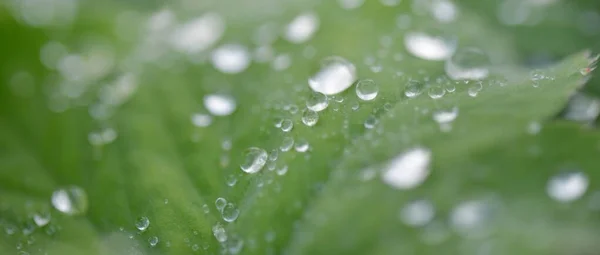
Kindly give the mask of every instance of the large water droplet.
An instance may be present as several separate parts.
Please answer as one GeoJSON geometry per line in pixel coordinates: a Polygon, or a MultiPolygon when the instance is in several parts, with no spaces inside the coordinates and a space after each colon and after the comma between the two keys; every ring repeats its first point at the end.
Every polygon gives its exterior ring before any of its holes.
{"type": "Polygon", "coordinates": [[[548,194],[552,199],[565,203],[577,200],[586,192],[589,185],[589,181],[587,176],[581,172],[564,172],[554,176],[548,181],[546,189],[548,194]]]}
{"type": "Polygon", "coordinates": [[[235,221],[238,217],[240,212],[238,208],[232,203],[228,203],[222,210],[222,214],[223,220],[225,220],[227,222],[231,222],[235,221]]]}
{"type": "Polygon", "coordinates": [[[227,203],[226,199],[225,199],[221,197],[220,197],[215,200],[215,206],[219,212],[222,212],[223,208],[225,207],[227,203]]]}
{"type": "Polygon", "coordinates": [[[414,227],[421,227],[427,225],[434,218],[435,214],[434,208],[431,202],[427,200],[419,200],[408,203],[401,209],[400,216],[401,220],[407,225],[414,227]]]}
{"type": "Polygon", "coordinates": [[[281,146],[280,144],[280,149],[282,152],[286,152],[290,150],[292,147],[294,143],[294,139],[291,137],[285,137],[282,141],[281,146]]]}
{"type": "Polygon", "coordinates": [[[379,89],[378,85],[373,80],[369,79],[367,79],[359,81],[356,87],[356,93],[357,95],[361,100],[368,101],[375,99],[378,95],[379,89]]]}
{"type": "Polygon", "coordinates": [[[53,192],[51,199],[51,203],[55,209],[65,214],[70,215],[79,215],[83,214],[87,211],[88,207],[88,200],[86,192],[81,188],[77,186],[71,186],[59,189],[53,192]]]}
{"type": "Polygon", "coordinates": [[[155,247],[158,243],[159,242],[159,238],[157,236],[153,236],[149,238],[148,241],[151,247],[155,247]]]}
{"type": "Polygon", "coordinates": [[[328,103],[327,96],[319,92],[313,92],[309,97],[306,102],[306,104],[307,108],[313,111],[318,112],[323,110],[327,108],[328,107],[328,103]]]}
{"type": "Polygon", "coordinates": [[[220,94],[212,94],[204,96],[204,105],[209,112],[214,115],[219,116],[226,116],[232,114],[236,110],[237,104],[234,98],[228,95],[220,94]]]}
{"type": "Polygon", "coordinates": [[[309,78],[308,82],[310,87],[313,91],[322,93],[326,95],[332,95],[340,93],[350,87],[354,82],[357,79],[355,66],[351,63],[343,58],[339,57],[329,57],[324,59],[319,70],[316,74],[309,78]]]}
{"type": "Polygon", "coordinates": [[[404,38],[405,46],[408,52],[417,57],[426,60],[438,61],[450,58],[456,49],[456,39],[450,36],[440,33],[408,32],[404,38]]]}
{"type": "Polygon", "coordinates": [[[284,34],[284,38],[290,42],[298,44],[303,43],[311,39],[311,38],[317,30],[319,25],[319,18],[315,13],[311,12],[307,12],[299,15],[292,20],[288,25],[286,29],[284,34]]]}
{"type": "Polygon", "coordinates": [[[318,121],[319,117],[318,113],[309,109],[308,109],[304,111],[302,118],[302,122],[307,126],[311,127],[315,125],[318,121]]]}
{"type": "Polygon", "coordinates": [[[252,174],[259,172],[264,166],[267,160],[268,156],[265,150],[255,147],[251,147],[245,151],[244,156],[244,162],[240,166],[241,170],[247,173],[252,174]]]}
{"type": "Polygon", "coordinates": [[[396,189],[406,190],[415,188],[423,183],[429,175],[430,172],[429,167],[431,159],[431,150],[424,148],[418,147],[409,150],[399,155],[390,161],[382,175],[383,182],[396,189]]]}
{"type": "Polygon", "coordinates": [[[150,221],[147,217],[143,216],[139,218],[138,218],[136,222],[135,221],[135,226],[138,230],[143,232],[144,231],[149,227],[150,223],[150,221]]]}
{"type": "Polygon", "coordinates": [[[487,78],[489,74],[490,59],[486,53],[480,49],[470,47],[468,48],[461,48],[449,59],[445,62],[445,70],[447,75],[454,80],[479,80],[487,78]]]}
{"type": "Polygon", "coordinates": [[[289,119],[284,119],[281,124],[281,130],[284,132],[290,132],[293,128],[293,121],[289,119]]]}
{"type": "Polygon", "coordinates": [[[234,74],[239,73],[247,69],[250,64],[250,54],[245,46],[237,44],[225,44],[214,50],[211,58],[213,66],[220,71],[224,73],[230,74],[234,74]]]}
{"type": "Polygon", "coordinates": [[[309,148],[309,144],[307,140],[303,139],[300,139],[296,142],[295,146],[295,150],[298,152],[306,152],[309,148]]]}

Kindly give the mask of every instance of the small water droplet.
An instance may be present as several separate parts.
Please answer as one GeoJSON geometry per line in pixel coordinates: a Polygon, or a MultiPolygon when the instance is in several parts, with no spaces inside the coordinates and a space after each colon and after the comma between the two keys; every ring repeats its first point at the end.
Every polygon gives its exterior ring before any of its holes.
{"type": "Polygon", "coordinates": [[[221,197],[220,197],[215,200],[215,206],[219,212],[222,212],[224,207],[228,204],[227,203],[226,199],[225,199],[221,197]]]}
{"type": "Polygon", "coordinates": [[[290,132],[293,128],[293,121],[289,119],[284,119],[282,122],[281,126],[281,130],[284,132],[290,132]]]}
{"type": "Polygon", "coordinates": [[[431,150],[424,148],[418,147],[409,150],[399,155],[390,161],[384,171],[382,178],[383,182],[396,189],[405,190],[415,188],[420,185],[426,180],[430,173],[429,167],[431,159],[431,150]]]}
{"type": "Polygon", "coordinates": [[[443,86],[439,85],[434,85],[429,88],[428,93],[429,97],[433,99],[438,99],[442,98],[445,94],[446,91],[443,86]]]}
{"type": "Polygon", "coordinates": [[[309,147],[310,147],[308,141],[304,139],[299,139],[295,144],[295,150],[298,152],[304,152],[308,151],[309,147]]]}
{"type": "Polygon", "coordinates": [[[484,222],[490,213],[490,209],[487,203],[483,201],[472,200],[459,203],[453,208],[451,212],[449,221],[454,230],[460,233],[473,233],[473,231],[481,230],[484,226],[484,222]]]}
{"type": "Polygon", "coordinates": [[[350,10],[358,8],[366,1],[364,0],[337,0],[338,3],[343,9],[350,10]]]}
{"type": "Polygon", "coordinates": [[[288,166],[286,165],[282,166],[281,168],[277,169],[276,173],[281,176],[286,174],[288,170],[288,166]]]}
{"type": "Polygon", "coordinates": [[[235,175],[231,174],[232,175],[229,175],[226,182],[229,187],[233,187],[237,183],[237,179],[235,175]]]}
{"type": "Polygon", "coordinates": [[[236,110],[237,104],[234,98],[228,95],[220,94],[213,94],[204,96],[204,105],[208,111],[212,114],[216,116],[226,116],[232,114],[236,110]]]}
{"type": "Polygon", "coordinates": [[[568,172],[563,172],[558,174],[554,176],[548,181],[546,189],[549,196],[553,199],[560,202],[566,203],[574,201],[578,199],[585,194],[589,185],[589,181],[587,176],[582,172],[575,172],[572,171],[568,172]]]}
{"type": "Polygon", "coordinates": [[[310,87],[313,91],[322,93],[326,95],[332,95],[340,93],[351,86],[357,78],[356,74],[356,70],[353,64],[341,57],[329,57],[324,59],[319,70],[316,74],[309,78],[308,82],[310,87]]]}
{"type": "Polygon", "coordinates": [[[88,200],[86,192],[81,188],[77,186],[70,186],[65,188],[61,188],[53,192],[51,199],[52,204],[55,209],[65,214],[70,215],[79,215],[83,214],[87,211],[88,207],[88,200]]]}
{"type": "Polygon", "coordinates": [[[435,213],[434,208],[432,203],[427,200],[417,200],[406,204],[400,211],[400,217],[403,223],[409,226],[416,227],[421,227],[426,225],[434,219],[435,213]]]}
{"type": "Polygon", "coordinates": [[[327,96],[321,93],[317,92],[313,92],[309,97],[306,102],[306,104],[307,108],[313,111],[318,112],[323,110],[327,108],[329,103],[328,104],[327,96]]]}
{"type": "Polygon", "coordinates": [[[263,168],[266,163],[268,156],[265,150],[255,147],[251,147],[244,152],[244,162],[240,166],[241,170],[247,173],[252,174],[259,172],[263,168]]]}
{"type": "Polygon", "coordinates": [[[212,122],[212,118],[210,115],[206,114],[205,114],[195,113],[197,114],[192,114],[191,119],[193,125],[197,127],[205,127],[209,126],[212,122]]]}
{"type": "Polygon", "coordinates": [[[441,31],[432,31],[427,33],[423,32],[409,32],[405,34],[404,41],[407,51],[416,57],[426,60],[436,61],[443,60],[450,58],[456,49],[457,42],[455,38],[446,34],[441,31]]]}
{"type": "Polygon", "coordinates": [[[469,47],[459,49],[445,64],[445,70],[447,75],[454,80],[481,80],[488,77],[489,73],[490,60],[488,56],[483,50],[476,48],[469,47]]]}
{"type": "Polygon", "coordinates": [[[529,123],[527,127],[527,132],[532,135],[536,135],[537,134],[541,131],[542,127],[542,126],[539,122],[535,121],[533,121],[529,123]]]}
{"type": "Polygon", "coordinates": [[[309,109],[308,109],[304,111],[302,118],[302,122],[307,126],[311,127],[315,125],[318,121],[319,117],[318,113],[309,109]]]}
{"type": "Polygon", "coordinates": [[[286,137],[282,140],[282,144],[280,145],[280,149],[282,152],[286,152],[290,150],[294,144],[294,139],[291,137],[286,137]]]}
{"type": "Polygon", "coordinates": [[[457,117],[459,113],[459,109],[458,107],[454,107],[448,110],[440,110],[433,113],[433,119],[439,124],[445,124],[453,122],[457,117]]]}
{"type": "Polygon", "coordinates": [[[468,88],[467,92],[470,97],[476,97],[483,88],[483,86],[481,82],[477,82],[475,83],[474,83],[468,88]]]}
{"type": "Polygon", "coordinates": [[[239,73],[247,69],[250,64],[250,54],[245,46],[238,44],[225,44],[214,50],[211,57],[212,63],[215,68],[224,73],[229,74],[234,74],[239,73]]]}
{"type": "Polygon", "coordinates": [[[235,221],[238,217],[240,212],[238,208],[232,203],[227,203],[222,210],[222,214],[223,220],[225,220],[227,222],[231,222],[235,221]]]}
{"type": "Polygon", "coordinates": [[[269,155],[268,158],[269,161],[276,161],[278,159],[279,151],[280,150],[274,149],[273,149],[269,155]]]}
{"type": "Polygon", "coordinates": [[[159,242],[159,238],[157,236],[153,236],[149,238],[148,241],[151,247],[155,247],[158,243],[159,242]]]}
{"type": "Polygon", "coordinates": [[[368,101],[375,99],[378,95],[379,89],[378,85],[373,80],[369,79],[365,79],[358,82],[356,88],[356,93],[357,95],[361,100],[368,101]]]}
{"type": "Polygon", "coordinates": [[[139,217],[135,223],[135,226],[138,230],[143,232],[144,231],[148,228],[150,224],[150,220],[147,217],[143,216],[141,217],[139,217]]]}
{"type": "Polygon", "coordinates": [[[212,228],[213,234],[217,241],[222,243],[223,242],[227,241],[228,237],[227,238],[227,234],[223,226],[220,222],[217,222],[212,228]]]}
{"type": "Polygon", "coordinates": [[[33,216],[33,220],[35,224],[39,227],[41,227],[45,226],[49,223],[51,219],[51,215],[49,211],[40,211],[42,212],[35,213],[33,216]]]}
{"type": "Polygon", "coordinates": [[[378,119],[373,115],[369,115],[366,119],[364,123],[364,127],[368,129],[372,129],[373,128],[377,125],[378,121],[378,119]]]}
{"type": "Polygon", "coordinates": [[[202,207],[204,213],[207,214],[210,212],[210,209],[208,205],[207,204],[203,204],[202,207]]]}
{"type": "Polygon", "coordinates": [[[404,93],[406,97],[410,98],[414,98],[420,95],[423,91],[425,87],[424,83],[414,80],[409,80],[406,85],[404,93]]]}
{"type": "Polygon", "coordinates": [[[292,20],[287,26],[284,34],[284,38],[290,42],[297,44],[303,43],[311,39],[314,34],[317,30],[319,26],[319,19],[316,13],[311,12],[307,12],[299,15],[292,20]]]}

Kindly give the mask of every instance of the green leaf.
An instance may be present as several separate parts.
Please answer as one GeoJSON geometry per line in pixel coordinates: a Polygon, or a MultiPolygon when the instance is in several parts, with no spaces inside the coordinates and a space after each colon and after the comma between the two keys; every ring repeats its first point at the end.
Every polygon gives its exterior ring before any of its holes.
{"type": "Polygon", "coordinates": [[[227,32],[218,44],[239,43],[253,48],[252,35],[259,26],[270,21],[281,27],[303,11],[313,10],[321,21],[317,33],[307,44],[295,45],[280,39],[270,45],[278,55],[291,57],[291,67],[278,72],[268,63],[253,63],[242,74],[225,74],[211,66],[209,51],[193,57],[170,50],[160,36],[152,37],[144,25],[152,15],[148,4],[102,2],[81,4],[79,18],[69,28],[56,25],[33,29],[17,4],[0,11],[0,26],[12,38],[0,41],[0,106],[0,253],[5,254],[200,254],[435,254],[441,250],[451,254],[479,254],[486,249],[492,254],[577,254],[596,251],[599,234],[595,217],[599,208],[595,181],[600,135],[597,131],[555,118],[587,79],[579,71],[595,64],[589,52],[576,53],[555,65],[536,71],[546,77],[540,81],[531,81],[531,70],[520,65],[520,37],[497,27],[470,5],[461,3],[459,18],[450,24],[439,24],[428,14],[416,15],[407,0],[392,8],[370,0],[357,10],[342,10],[337,1],[289,1],[273,7],[266,1],[247,2],[227,1],[171,6],[179,22],[212,10],[227,20],[227,32]],[[408,31],[428,31],[434,28],[457,37],[460,47],[476,47],[487,52],[495,62],[490,77],[480,81],[450,81],[444,74],[443,62],[418,59],[405,50],[404,37],[408,31]],[[307,127],[301,119],[312,90],[305,83],[319,68],[321,59],[339,55],[356,66],[359,79],[373,79],[380,89],[375,100],[364,102],[355,96],[355,85],[330,100],[315,126],[307,127]],[[67,83],[64,73],[48,69],[40,61],[40,49],[51,40],[63,42],[72,54],[80,54],[84,60],[94,60],[91,49],[107,49],[116,57],[107,72],[89,80],[67,83]],[[382,181],[382,175],[391,160],[418,147],[431,152],[431,172],[423,184],[409,190],[397,190],[382,181]],[[564,171],[581,173],[591,182],[584,197],[569,204],[554,200],[546,192],[548,181],[564,171]],[[203,96],[216,93],[231,95],[237,104],[234,114],[214,117],[208,127],[193,126],[192,114],[209,112],[203,107],[203,96]],[[84,189],[89,207],[77,216],[63,213],[50,203],[54,192],[71,186],[84,189]],[[402,208],[417,200],[431,202],[435,211],[434,221],[423,227],[408,227],[399,216],[402,208]],[[256,146],[277,157],[255,175],[240,171],[246,149],[256,146]],[[221,196],[240,210],[239,218],[228,224],[214,204],[221,196]],[[476,220],[475,228],[459,226],[452,219],[461,204],[476,220]],[[279,150],[284,138],[310,144],[307,152],[279,150]],[[416,98],[404,95],[410,80],[417,80],[425,86],[416,98]],[[456,111],[457,119],[441,125],[432,117],[441,111],[456,111]],[[412,26],[407,30],[396,26],[398,13],[410,14],[412,26]],[[295,124],[290,132],[284,132],[273,124],[284,118],[295,124]],[[229,240],[218,243],[214,226],[222,226],[229,240]],[[139,59],[163,50],[167,53],[147,62],[139,59]],[[149,220],[148,229],[140,230],[136,225],[143,216],[149,220]],[[137,10],[119,16],[114,10],[137,10]],[[441,89],[443,96],[433,100],[429,93],[439,94],[441,89]],[[101,135],[111,137],[107,143],[98,140],[101,135]],[[51,215],[47,224],[38,218],[51,215]]]}

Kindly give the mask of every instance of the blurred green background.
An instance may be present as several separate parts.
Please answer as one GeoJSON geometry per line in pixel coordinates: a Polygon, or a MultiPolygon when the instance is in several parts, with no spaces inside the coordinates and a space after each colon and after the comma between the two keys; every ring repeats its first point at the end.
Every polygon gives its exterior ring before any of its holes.
{"type": "Polygon", "coordinates": [[[596,129],[600,107],[600,80],[590,72],[600,49],[600,2],[592,0],[487,0],[475,1],[423,0],[320,0],[94,1],[74,0],[5,0],[0,7],[0,254],[491,254],[597,254],[600,249],[600,193],[597,182],[600,172],[600,134],[596,129]],[[437,32],[457,38],[458,47],[477,47],[489,55],[492,63],[491,74],[483,81],[450,82],[445,75],[443,61],[430,61],[413,56],[405,47],[405,35],[416,31],[437,32]],[[330,100],[315,126],[304,125],[301,119],[312,94],[307,82],[329,56],[341,56],[355,66],[357,79],[373,79],[380,89],[375,101],[359,101],[354,85],[330,100]],[[430,176],[416,188],[401,191],[387,185],[381,177],[391,160],[418,147],[431,150],[430,176]],[[196,37],[193,53],[174,47],[175,32],[192,19],[217,16],[225,30],[215,39],[196,37]],[[215,49],[228,44],[242,45],[247,51],[250,65],[234,75],[214,65],[215,49]],[[306,42],[294,43],[285,37],[286,27],[296,16],[310,12],[318,18],[317,30],[306,42]],[[271,159],[257,175],[240,171],[249,147],[265,149],[271,159]],[[205,105],[205,95],[226,94],[236,102],[234,113],[215,117],[205,105]],[[410,79],[421,81],[427,89],[452,86],[440,99],[432,99],[425,93],[410,99],[404,93],[410,79]],[[51,200],[54,193],[77,186],[71,200],[80,210],[72,214],[61,212],[51,200]],[[433,113],[458,108],[458,116],[446,133],[432,118],[433,113]],[[221,196],[239,210],[239,217],[228,223],[214,203],[221,196]],[[457,10],[452,20],[440,20],[433,8],[442,2],[457,10]],[[576,198],[568,201],[551,196],[552,183],[569,193],[585,187],[576,198]],[[309,151],[279,149],[286,138],[309,143],[309,151]],[[283,132],[276,124],[284,119],[294,123],[290,132],[283,132]],[[208,125],[193,124],[195,113],[212,119],[208,125]],[[412,227],[409,222],[425,217],[426,223],[412,227]],[[532,81],[532,73],[544,73],[542,81],[532,81]],[[416,211],[408,221],[406,207],[416,211]],[[358,8],[347,8],[353,2],[362,3],[358,8]]]}

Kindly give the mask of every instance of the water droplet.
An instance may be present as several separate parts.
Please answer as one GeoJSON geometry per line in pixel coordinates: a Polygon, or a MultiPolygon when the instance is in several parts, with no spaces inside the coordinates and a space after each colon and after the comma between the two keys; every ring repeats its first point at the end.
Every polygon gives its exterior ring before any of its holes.
{"type": "Polygon", "coordinates": [[[435,213],[434,208],[432,203],[427,200],[417,200],[412,202],[408,203],[401,209],[400,213],[400,217],[403,223],[409,226],[416,227],[421,227],[426,225],[434,219],[435,213]]]}
{"type": "Polygon", "coordinates": [[[423,91],[425,87],[425,85],[421,82],[414,80],[409,80],[406,85],[404,93],[406,97],[410,98],[414,98],[420,95],[423,91]]]}
{"type": "Polygon", "coordinates": [[[255,147],[251,147],[245,151],[244,156],[244,163],[240,165],[242,171],[247,173],[252,174],[259,172],[264,166],[267,160],[268,156],[265,150],[255,147]]]}
{"type": "Polygon", "coordinates": [[[269,155],[268,158],[269,161],[276,161],[278,159],[279,151],[280,150],[274,149],[273,149],[269,155]]]}
{"type": "Polygon", "coordinates": [[[236,110],[237,104],[234,98],[228,95],[220,94],[212,94],[204,96],[204,105],[207,110],[212,114],[216,116],[226,116],[232,114],[236,110]]]}
{"type": "Polygon", "coordinates": [[[280,145],[280,149],[282,152],[286,152],[290,150],[292,147],[294,143],[294,139],[291,137],[286,137],[282,140],[282,144],[280,145]]]}
{"type": "Polygon", "coordinates": [[[470,97],[476,97],[483,88],[483,86],[481,82],[477,82],[473,84],[468,88],[467,92],[470,97]]]}
{"type": "Polygon", "coordinates": [[[584,122],[591,122],[595,120],[600,114],[600,100],[594,97],[585,94],[579,93],[572,96],[566,109],[564,115],[565,119],[584,122]]]}
{"type": "Polygon", "coordinates": [[[211,58],[213,66],[220,71],[224,73],[230,74],[234,74],[242,72],[247,69],[250,64],[250,54],[245,46],[237,44],[225,44],[214,50],[211,58]]]}
{"type": "Polygon", "coordinates": [[[366,119],[364,123],[364,127],[368,129],[372,129],[373,128],[377,125],[378,121],[378,119],[373,115],[369,115],[366,119]]]}
{"type": "Polygon", "coordinates": [[[65,214],[70,215],[79,215],[83,214],[87,211],[88,207],[88,200],[86,192],[81,188],[77,186],[70,186],[65,188],[61,188],[53,192],[51,199],[51,203],[55,209],[65,214]]]}
{"type": "Polygon", "coordinates": [[[356,75],[356,70],[353,64],[341,57],[328,57],[322,61],[320,70],[313,76],[309,78],[308,82],[310,87],[313,91],[322,93],[326,95],[332,95],[340,93],[351,86],[357,78],[356,75]]]}
{"type": "Polygon", "coordinates": [[[159,238],[157,236],[153,236],[149,238],[148,241],[151,247],[155,247],[158,243],[159,242],[159,238]]]}
{"type": "Polygon", "coordinates": [[[229,187],[233,187],[237,182],[237,179],[235,175],[231,174],[232,175],[229,175],[226,182],[229,187]]]}
{"type": "Polygon", "coordinates": [[[170,40],[172,47],[181,52],[188,53],[197,53],[206,50],[220,39],[225,30],[225,24],[221,16],[215,13],[207,13],[200,17],[191,20],[183,24],[175,29],[170,40]]]}
{"type": "Polygon", "coordinates": [[[349,10],[358,8],[363,4],[365,0],[337,0],[338,4],[344,9],[349,10]]]}
{"type": "Polygon", "coordinates": [[[458,11],[456,6],[452,1],[442,0],[432,1],[431,11],[435,19],[442,23],[449,23],[455,20],[458,15],[457,16],[458,11]]]}
{"type": "Polygon", "coordinates": [[[328,103],[327,96],[321,93],[317,92],[313,92],[309,97],[306,102],[306,104],[307,108],[313,111],[318,112],[323,110],[327,108],[328,107],[328,103]]]}
{"type": "Polygon", "coordinates": [[[319,18],[315,13],[311,12],[307,12],[301,14],[296,17],[288,24],[284,34],[284,38],[290,42],[297,44],[303,43],[311,39],[314,34],[317,30],[319,26],[319,18]]]}
{"type": "Polygon", "coordinates": [[[580,198],[586,192],[589,185],[589,181],[587,176],[582,172],[564,172],[558,174],[554,176],[548,181],[546,189],[548,194],[551,198],[560,202],[566,203],[574,201],[580,198]]]}
{"type": "Polygon", "coordinates": [[[238,208],[232,203],[228,203],[225,206],[222,210],[222,214],[223,220],[225,220],[227,222],[231,222],[235,221],[238,217],[240,212],[238,208]]]}
{"type": "Polygon", "coordinates": [[[282,122],[281,129],[283,132],[290,132],[293,128],[293,124],[292,120],[288,119],[284,119],[282,122]]]}
{"type": "Polygon", "coordinates": [[[244,240],[240,238],[236,235],[232,235],[228,240],[226,245],[228,253],[229,254],[235,255],[240,253],[242,249],[244,244],[244,240]]]}
{"type": "Polygon", "coordinates": [[[51,218],[51,215],[49,211],[40,211],[42,212],[35,213],[33,216],[33,220],[35,224],[39,227],[42,227],[46,225],[50,222],[51,218]]]}
{"type": "Polygon", "coordinates": [[[452,109],[448,110],[443,110],[437,111],[433,113],[433,119],[439,124],[445,124],[453,122],[457,117],[459,113],[459,108],[457,107],[453,107],[452,109]]]}
{"type": "Polygon", "coordinates": [[[404,40],[407,51],[416,57],[426,60],[437,61],[444,60],[450,58],[456,49],[456,39],[437,31],[432,33],[418,32],[412,32],[406,33],[404,40]]]}
{"type": "Polygon", "coordinates": [[[375,99],[378,95],[379,89],[378,85],[373,80],[369,79],[365,79],[358,82],[356,88],[356,93],[357,95],[361,100],[368,101],[375,99]]]}
{"type": "Polygon", "coordinates": [[[277,55],[273,60],[271,64],[271,66],[274,70],[279,71],[285,70],[289,68],[291,66],[292,62],[291,56],[288,54],[279,54],[281,55],[277,55]]]}
{"type": "Polygon", "coordinates": [[[309,109],[308,109],[304,111],[302,118],[302,122],[307,126],[311,127],[315,125],[318,121],[319,117],[318,113],[309,109]]]}
{"type": "Polygon", "coordinates": [[[416,188],[426,180],[430,173],[429,166],[431,159],[431,150],[424,148],[418,147],[409,150],[399,155],[390,161],[383,173],[382,178],[383,182],[396,189],[404,190],[416,188]]]}
{"type": "Polygon", "coordinates": [[[208,205],[207,204],[203,204],[202,207],[204,213],[207,214],[210,212],[210,209],[208,205]]]}
{"type": "Polygon", "coordinates": [[[487,78],[489,74],[490,59],[486,53],[480,49],[471,47],[467,48],[460,48],[445,64],[445,70],[447,75],[454,80],[479,80],[487,78]]]}
{"type": "Polygon", "coordinates": [[[462,202],[458,204],[453,208],[451,212],[449,221],[454,230],[460,233],[464,233],[471,232],[474,230],[480,230],[483,226],[484,221],[489,213],[490,209],[487,203],[480,201],[468,201],[462,202]]]}
{"type": "Polygon", "coordinates": [[[222,224],[218,222],[212,227],[213,234],[217,241],[222,243],[223,242],[227,241],[228,237],[227,238],[227,234],[222,224]]]}
{"type": "Polygon", "coordinates": [[[212,118],[210,115],[197,113],[196,114],[192,114],[191,119],[193,125],[197,127],[205,127],[209,126],[212,122],[212,118]]]}
{"type": "Polygon", "coordinates": [[[309,147],[309,144],[307,140],[303,139],[300,139],[296,142],[295,146],[295,150],[298,152],[304,152],[308,151],[309,147]]]}
{"type": "Polygon", "coordinates": [[[226,199],[225,199],[221,197],[220,197],[215,200],[215,206],[219,212],[222,212],[224,207],[228,204],[227,203],[226,199]]]}
{"type": "Polygon", "coordinates": [[[277,169],[276,173],[281,176],[286,174],[288,170],[288,166],[286,165],[282,166],[281,168],[277,169]]]}
{"type": "Polygon", "coordinates": [[[148,228],[150,224],[150,220],[147,217],[143,216],[139,218],[138,218],[136,222],[135,221],[135,226],[138,230],[143,232],[144,231],[148,228]]]}
{"type": "Polygon", "coordinates": [[[443,86],[439,85],[434,85],[429,88],[428,93],[429,97],[433,99],[438,99],[442,98],[445,94],[446,91],[443,86]]]}
{"type": "Polygon", "coordinates": [[[527,132],[532,135],[536,135],[537,134],[541,131],[542,127],[542,126],[539,122],[535,121],[533,121],[529,123],[527,127],[527,132]]]}

